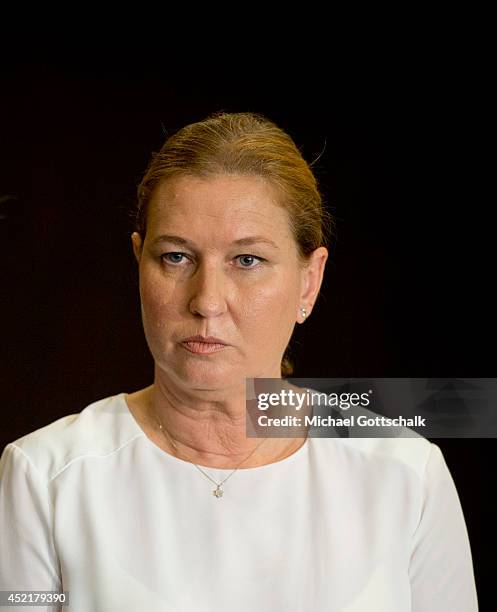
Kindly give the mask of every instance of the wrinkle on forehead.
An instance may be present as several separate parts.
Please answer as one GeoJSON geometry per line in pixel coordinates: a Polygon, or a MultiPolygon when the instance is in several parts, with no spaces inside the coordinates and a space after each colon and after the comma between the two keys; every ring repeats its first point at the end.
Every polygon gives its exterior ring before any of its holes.
{"type": "Polygon", "coordinates": [[[181,221],[187,218],[191,229],[204,225],[216,224],[217,231],[222,231],[221,224],[225,222],[230,225],[231,230],[235,230],[236,226],[243,225],[247,231],[259,233],[261,225],[272,234],[281,232],[287,236],[291,236],[288,212],[279,202],[276,189],[262,177],[223,175],[215,177],[203,178],[188,176],[176,177],[160,185],[151,200],[148,213],[150,225],[154,224],[160,227],[174,225],[176,220],[181,221]],[[278,224],[278,217],[283,221],[278,224]]]}

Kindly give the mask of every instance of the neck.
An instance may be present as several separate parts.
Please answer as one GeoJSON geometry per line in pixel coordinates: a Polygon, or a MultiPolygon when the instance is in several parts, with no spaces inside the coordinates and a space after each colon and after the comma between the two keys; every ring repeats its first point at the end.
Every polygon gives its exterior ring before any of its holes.
{"type": "Polygon", "coordinates": [[[228,469],[235,468],[242,462],[240,469],[268,464],[277,461],[294,452],[305,442],[305,438],[246,438],[246,397],[245,384],[230,389],[229,395],[225,392],[199,392],[183,389],[173,384],[171,380],[156,370],[154,384],[143,391],[143,402],[147,420],[157,439],[162,440],[161,445],[165,445],[164,449],[180,458],[200,465],[228,469]],[[159,421],[167,434],[163,436],[159,428],[159,421]]]}

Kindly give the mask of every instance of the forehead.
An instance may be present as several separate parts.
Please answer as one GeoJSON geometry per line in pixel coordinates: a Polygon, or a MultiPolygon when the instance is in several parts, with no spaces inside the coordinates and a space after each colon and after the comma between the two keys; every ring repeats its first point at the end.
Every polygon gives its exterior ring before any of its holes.
{"type": "Polygon", "coordinates": [[[221,175],[207,178],[188,176],[175,177],[164,182],[155,189],[149,205],[147,225],[150,232],[161,231],[166,227],[170,229],[187,229],[191,231],[199,230],[205,234],[210,230],[231,235],[245,231],[264,231],[284,237],[291,237],[288,211],[279,203],[277,190],[261,177],[233,175],[221,175]]]}

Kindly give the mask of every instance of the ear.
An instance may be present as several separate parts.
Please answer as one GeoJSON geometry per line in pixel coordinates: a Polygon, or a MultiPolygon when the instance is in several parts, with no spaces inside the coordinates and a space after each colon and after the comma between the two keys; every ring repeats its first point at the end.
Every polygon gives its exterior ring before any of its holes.
{"type": "Polygon", "coordinates": [[[136,259],[138,263],[140,262],[141,254],[143,246],[142,240],[140,235],[137,231],[133,232],[131,236],[133,251],[136,259]]]}
{"type": "Polygon", "coordinates": [[[303,266],[301,274],[301,285],[300,300],[297,320],[301,324],[308,317],[317,298],[322,284],[325,266],[328,256],[328,250],[324,247],[320,247],[313,251],[309,258],[307,263],[303,266]],[[305,317],[300,309],[305,308],[305,317]]]}

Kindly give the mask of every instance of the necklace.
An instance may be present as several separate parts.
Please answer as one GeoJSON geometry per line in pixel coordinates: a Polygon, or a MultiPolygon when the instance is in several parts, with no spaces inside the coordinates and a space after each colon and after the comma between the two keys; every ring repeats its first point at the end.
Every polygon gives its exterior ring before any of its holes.
{"type": "MultiPolygon", "coordinates": [[[[261,442],[252,450],[248,456],[244,458],[228,476],[218,483],[200,467],[192,461],[191,462],[201,473],[213,483],[217,486],[212,492],[217,499],[221,499],[224,493],[222,486],[239,468],[242,464],[248,460],[252,455],[268,438],[266,438],[261,442]]],[[[177,458],[177,446],[170,436],[166,429],[163,427],[158,415],[157,418],[158,424],[160,430],[173,448],[177,458]]]]}

